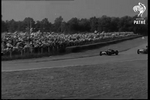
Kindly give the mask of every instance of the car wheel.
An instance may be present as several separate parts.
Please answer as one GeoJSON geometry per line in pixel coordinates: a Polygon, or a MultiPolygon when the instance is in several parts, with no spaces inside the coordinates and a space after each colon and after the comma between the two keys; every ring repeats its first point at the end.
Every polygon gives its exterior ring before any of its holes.
{"type": "Polygon", "coordinates": [[[138,48],[137,53],[138,55],[140,53],[138,48]]]}
{"type": "Polygon", "coordinates": [[[99,55],[102,56],[102,52],[100,51],[99,55]]]}
{"type": "Polygon", "coordinates": [[[115,53],[117,56],[119,52],[118,51],[117,49],[115,53]]]}

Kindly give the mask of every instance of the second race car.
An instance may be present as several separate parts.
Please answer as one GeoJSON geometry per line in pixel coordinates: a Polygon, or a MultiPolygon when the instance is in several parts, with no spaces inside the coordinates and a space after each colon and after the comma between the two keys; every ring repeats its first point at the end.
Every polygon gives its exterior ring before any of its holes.
{"type": "Polygon", "coordinates": [[[137,54],[141,54],[139,53],[144,54],[148,54],[148,46],[145,47],[147,48],[142,48],[137,50],[137,54]]]}

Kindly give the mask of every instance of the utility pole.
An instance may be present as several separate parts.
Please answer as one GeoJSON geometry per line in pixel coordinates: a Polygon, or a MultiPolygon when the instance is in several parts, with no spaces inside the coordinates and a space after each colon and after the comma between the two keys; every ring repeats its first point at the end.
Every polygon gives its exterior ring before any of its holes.
{"type": "MultiPolygon", "coordinates": [[[[4,43],[3,38],[1,33],[1,55],[3,55],[4,43]]],[[[1,16],[1,24],[2,22],[2,14],[1,16]]]]}
{"type": "Polygon", "coordinates": [[[31,30],[31,21],[30,19],[28,26],[28,42],[30,42],[30,38],[31,30]]]}
{"type": "Polygon", "coordinates": [[[29,28],[29,38],[30,40],[31,30],[31,21],[30,19],[29,28]]]}

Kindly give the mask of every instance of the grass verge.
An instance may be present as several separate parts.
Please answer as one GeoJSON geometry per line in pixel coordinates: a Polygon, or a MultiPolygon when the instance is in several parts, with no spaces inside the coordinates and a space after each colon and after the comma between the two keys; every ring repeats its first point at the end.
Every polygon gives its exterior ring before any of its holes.
{"type": "Polygon", "coordinates": [[[26,71],[2,72],[2,99],[55,99],[76,98],[92,98],[90,99],[97,98],[101,99],[104,98],[111,98],[115,99],[119,98],[126,99],[146,99],[148,95],[148,89],[147,85],[148,80],[147,69],[147,61],[130,61],[128,62],[120,62],[108,64],[91,65],[71,67],[59,68],[41,69],[26,71]]]}

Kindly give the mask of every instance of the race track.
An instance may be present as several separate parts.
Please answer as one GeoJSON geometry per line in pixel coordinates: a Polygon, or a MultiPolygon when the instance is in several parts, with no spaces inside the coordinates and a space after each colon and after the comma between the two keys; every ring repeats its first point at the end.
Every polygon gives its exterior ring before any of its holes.
{"type": "Polygon", "coordinates": [[[29,60],[11,61],[2,61],[2,72],[8,71],[12,71],[29,70],[35,69],[48,68],[64,67],[71,66],[84,65],[88,65],[104,63],[121,62],[129,61],[142,60],[146,60],[148,59],[148,55],[146,54],[137,54],[137,49],[142,48],[146,48],[144,47],[148,44],[147,43],[143,43],[138,46],[131,48],[128,50],[120,52],[119,55],[115,56],[98,56],[99,52],[97,52],[97,55],[88,57],[78,58],[71,59],[57,60],[48,60],[48,57],[47,60],[45,60],[41,58],[41,59],[34,60],[30,59],[32,60],[27,59],[29,60]]]}

